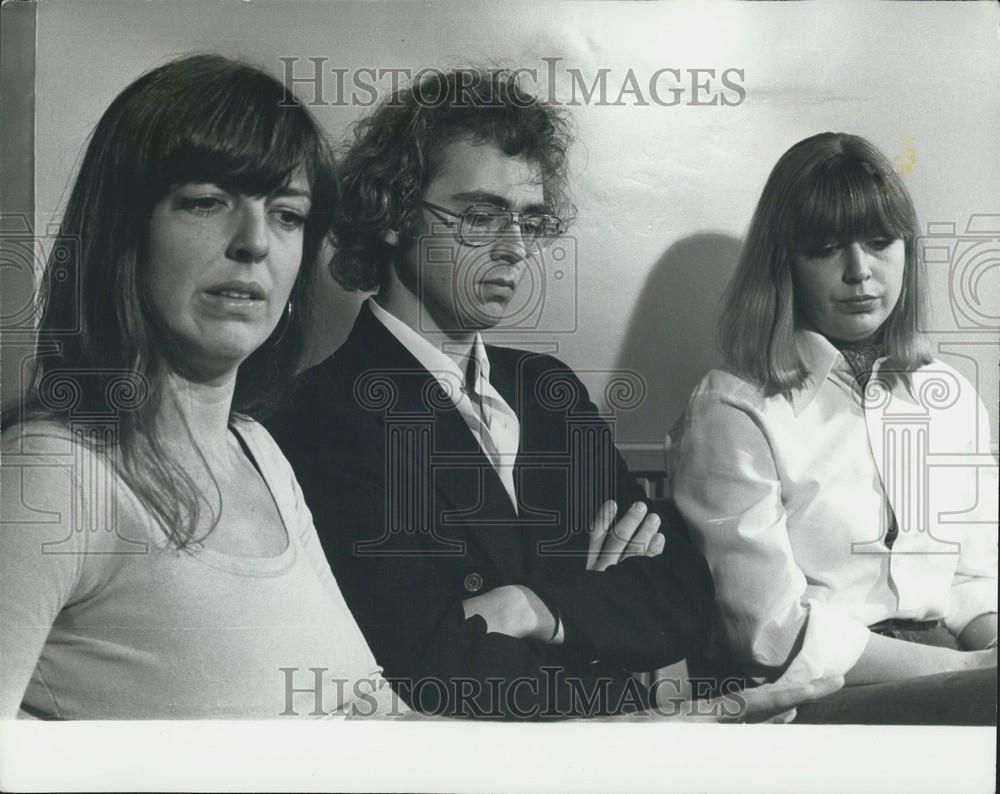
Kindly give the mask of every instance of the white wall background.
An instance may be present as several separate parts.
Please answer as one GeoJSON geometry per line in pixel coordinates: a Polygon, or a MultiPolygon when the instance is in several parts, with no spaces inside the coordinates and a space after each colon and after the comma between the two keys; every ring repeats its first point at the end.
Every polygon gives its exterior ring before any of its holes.
{"type": "MultiPolygon", "coordinates": [[[[573,156],[573,188],[580,215],[565,250],[575,250],[575,291],[546,273],[546,308],[538,329],[497,339],[522,344],[545,342],[585,377],[599,398],[613,370],[635,369],[648,384],[645,401],[619,418],[619,440],[641,446],[658,444],[700,375],[716,361],[711,333],[718,299],[734,265],[740,239],[771,165],[791,143],[822,130],[843,130],[867,136],[898,162],[924,222],[955,223],[962,233],[973,214],[993,213],[994,231],[943,245],[964,247],[952,259],[967,257],[978,293],[964,300],[982,324],[962,331],[953,313],[948,264],[932,266],[933,324],[941,355],[975,381],[991,410],[996,441],[1000,278],[1000,161],[996,143],[1000,122],[1000,15],[995,4],[812,3],[790,4],[513,3],[201,1],[135,2],[63,0],[38,7],[36,98],[36,225],[57,217],[85,138],[112,97],[139,73],[180,53],[209,50],[249,59],[280,75],[279,56],[299,56],[298,75],[311,73],[307,58],[326,57],[326,67],[391,69],[493,62],[546,70],[542,57],[559,58],[555,97],[567,102],[572,84],[566,68],[578,69],[589,82],[606,68],[611,101],[631,68],[643,85],[659,68],[742,68],[746,100],[736,106],[635,106],[629,94],[624,107],[591,104],[574,108],[579,137],[573,156]]],[[[329,309],[315,335],[317,358],[342,342],[360,299],[325,285],[329,309]]],[[[322,123],[338,140],[363,109],[351,105],[314,108],[322,123]]],[[[337,87],[331,73],[323,90],[329,102],[337,87]]]]}

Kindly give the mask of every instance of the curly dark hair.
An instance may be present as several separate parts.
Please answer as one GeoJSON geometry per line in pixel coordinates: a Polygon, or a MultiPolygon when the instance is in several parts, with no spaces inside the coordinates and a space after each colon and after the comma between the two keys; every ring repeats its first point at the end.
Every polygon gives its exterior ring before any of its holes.
{"type": "Polygon", "coordinates": [[[405,240],[411,236],[426,188],[440,168],[439,156],[444,146],[457,140],[496,144],[506,155],[524,157],[540,168],[547,207],[568,224],[576,213],[567,189],[568,150],[573,137],[566,112],[542,101],[521,86],[516,70],[464,68],[447,71],[426,69],[418,80],[386,97],[373,112],[353,125],[354,136],[339,161],[343,202],[334,227],[338,245],[331,266],[335,280],[348,290],[374,291],[382,284],[395,250],[385,242],[385,234],[392,229],[405,240]]]}

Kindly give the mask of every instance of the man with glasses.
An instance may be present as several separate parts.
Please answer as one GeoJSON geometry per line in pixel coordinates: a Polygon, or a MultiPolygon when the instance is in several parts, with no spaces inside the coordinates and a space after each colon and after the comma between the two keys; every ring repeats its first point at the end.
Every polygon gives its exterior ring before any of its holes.
{"type": "MultiPolygon", "coordinates": [[[[713,599],[706,563],[677,532],[659,533],[659,518],[648,511],[584,385],[569,368],[550,355],[484,344],[480,333],[504,320],[526,269],[564,229],[574,210],[566,190],[567,121],[562,113],[526,92],[511,71],[436,72],[390,97],[356,126],[354,142],[340,166],[345,195],[333,266],[335,278],[348,289],[378,292],[364,304],[347,341],[329,359],[305,373],[292,399],[269,425],[295,469],[337,580],[385,673],[412,707],[434,713],[486,718],[531,718],[622,713],[665,704],[672,691],[649,692],[628,671],[658,668],[699,650],[713,599]]],[[[765,712],[783,704],[781,699],[760,700],[765,712]]],[[[798,700],[812,691],[782,694],[798,700]]]]}

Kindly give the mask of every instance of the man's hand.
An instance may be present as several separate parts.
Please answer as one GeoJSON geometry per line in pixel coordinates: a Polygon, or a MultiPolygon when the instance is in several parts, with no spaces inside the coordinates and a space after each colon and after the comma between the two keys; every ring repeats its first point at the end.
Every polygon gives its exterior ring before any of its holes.
{"type": "Polygon", "coordinates": [[[487,626],[487,632],[498,633],[521,639],[534,639],[549,643],[562,644],[561,626],[557,626],[556,618],[534,591],[524,585],[504,585],[482,594],[463,600],[463,609],[466,620],[476,615],[482,617],[487,626]]]}
{"type": "Polygon", "coordinates": [[[608,501],[601,506],[590,528],[587,570],[601,571],[631,556],[640,555],[655,556],[663,552],[665,541],[664,536],[658,532],[660,520],[656,514],[648,514],[644,503],[636,502],[617,523],[612,524],[617,513],[617,504],[613,501],[608,501]]]}

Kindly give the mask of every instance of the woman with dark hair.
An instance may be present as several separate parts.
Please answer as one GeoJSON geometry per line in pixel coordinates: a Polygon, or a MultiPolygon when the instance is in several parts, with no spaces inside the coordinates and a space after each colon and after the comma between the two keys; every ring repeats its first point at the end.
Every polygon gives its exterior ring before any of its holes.
{"type": "Polygon", "coordinates": [[[841,133],[824,133],[801,141],[784,154],[771,173],[757,207],[721,312],[720,341],[727,367],[708,373],[693,393],[674,447],[673,496],[707,559],[714,578],[721,640],[713,655],[752,677],[798,679],[841,673],[848,684],[873,684],[996,665],[997,623],[996,486],[977,484],[977,468],[988,449],[990,421],[971,384],[953,368],[934,358],[920,332],[923,297],[916,251],[917,220],[908,192],[886,158],[865,139],[841,133]]]}
{"type": "Polygon", "coordinates": [[[254,419],[276,403],[299,363],[307,320],[307,289],[322,255],[338,195],[332,160],[322,131],[307,110],[276,80],[255,68],[211,54],[177,59],[140,77],[116,97],[94,130],[68,203],[42,288],[36,367],[24,401],[5,412],[3,440],[3,527],[0,536],[0,642],[4,655],[0,691],[0,716],[26,715],[47,718],[258,718],[343,712],[374,713],[391,695],[326,563],[293,472],[267,432],[254,419]]]}

